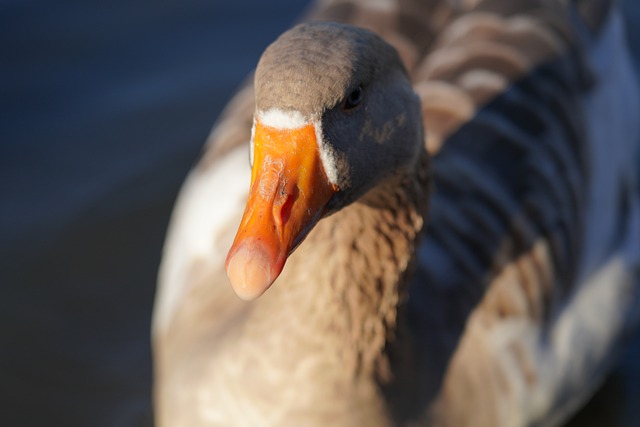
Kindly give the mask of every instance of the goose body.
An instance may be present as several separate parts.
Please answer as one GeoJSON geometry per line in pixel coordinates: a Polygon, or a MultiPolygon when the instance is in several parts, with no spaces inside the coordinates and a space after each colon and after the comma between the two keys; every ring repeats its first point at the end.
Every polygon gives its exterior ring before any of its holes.
{"type": "Polygon", "coordinates": [[[186,181],[177,204],[165,248],[154,317],[157,422],[161,426],[495,426],[560,425],[588,399],[604,379],[640,314],[640,191],[638,185],[639,100],[617,12],[606,2],[488,1],[320,2],[311,18],[369,27],[374,32],[343,24],[319,22],[298,25],[269,46],[258,65],[254,84],[241,89],[215,128],[203,158],[186,181]]]}

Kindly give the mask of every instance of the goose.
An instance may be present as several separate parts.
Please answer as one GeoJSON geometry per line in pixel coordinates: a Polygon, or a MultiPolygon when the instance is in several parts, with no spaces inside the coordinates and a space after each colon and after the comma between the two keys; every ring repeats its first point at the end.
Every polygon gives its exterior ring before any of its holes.
{"type": "Polygon", "coordinates": [[[153,322],[156,422],[161,426],[560,426],[588,400],[609,372],[640,316],[640,209],[638,182],[638,92],[626,50],[620,17],[611,1],[494,0],[373,2],[329,0],[319,2],[304,22],[287,31],[263,52],[252,80],[238,92],[215,127],[201,159],[187,179],[176,204],[163,255],[153,322]]]}

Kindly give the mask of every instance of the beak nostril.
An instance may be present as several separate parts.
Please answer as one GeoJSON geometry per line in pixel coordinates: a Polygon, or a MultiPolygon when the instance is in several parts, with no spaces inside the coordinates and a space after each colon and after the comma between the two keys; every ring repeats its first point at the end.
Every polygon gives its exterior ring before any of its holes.
{"type": "Polygon", "coordinates": [[[298,198],[299,194],[298,186],[293,186],[291,192],[285,196],[286,198],[280,210],[280,216],[281,224],[286,224],[290,218],[293,205],[298,198]]]}

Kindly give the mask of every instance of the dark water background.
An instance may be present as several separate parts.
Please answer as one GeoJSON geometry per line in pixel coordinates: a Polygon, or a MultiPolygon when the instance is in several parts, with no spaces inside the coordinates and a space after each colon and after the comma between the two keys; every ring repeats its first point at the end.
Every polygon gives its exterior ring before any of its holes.
{"type": "Polygon", "coordinates": [[[23,1],[0,2],[0,426],[143,426],[151,423],[149,330],[156,274],[167,221],[180,183],[195,160],[217,114],[250,70],[266,45],[291,24],[304,7],[304,2],[289,0],[258,0],[74,1],[23,1]]]}
{"type": "MultiPolygon", "coordinates": [[[[151,426],[149,331],[156,272],[170,210],[184,176],[193,164],[217,114],[246,74],[253,68],[261,51],[301,13],[306,2],[291,0],[236,0],[232,1],[198,0],[136,1],[114,0],[106,2],[21,0],[0,2],[0,426],[151,426]]],[[[625,0],[635,52],[640,56],[640,1],[625,0]]],[[[625,366],[639,374],[640,349],[631,350],[625,366]]]]}

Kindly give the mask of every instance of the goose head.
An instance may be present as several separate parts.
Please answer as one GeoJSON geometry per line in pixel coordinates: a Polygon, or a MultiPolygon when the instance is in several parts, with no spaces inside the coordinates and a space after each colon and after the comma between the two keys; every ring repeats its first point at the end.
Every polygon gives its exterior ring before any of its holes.
{"type": "Polygon", "coordinates": [[[226,260],[226,270],[235,291],[242,299],[254,299],[266,291],[280,274],[288,257],[320,219],[352,203],[377,186],[395,176],[411,173],[423,148],[423,135],[420,103],[396,50],[372,32],[336,23],[311,23],[297,26],[285,33],[266,49],[259,62],[255,75],[256,108],[250,145],[251,177],[250,193],[240,226],[226,260]]]}

